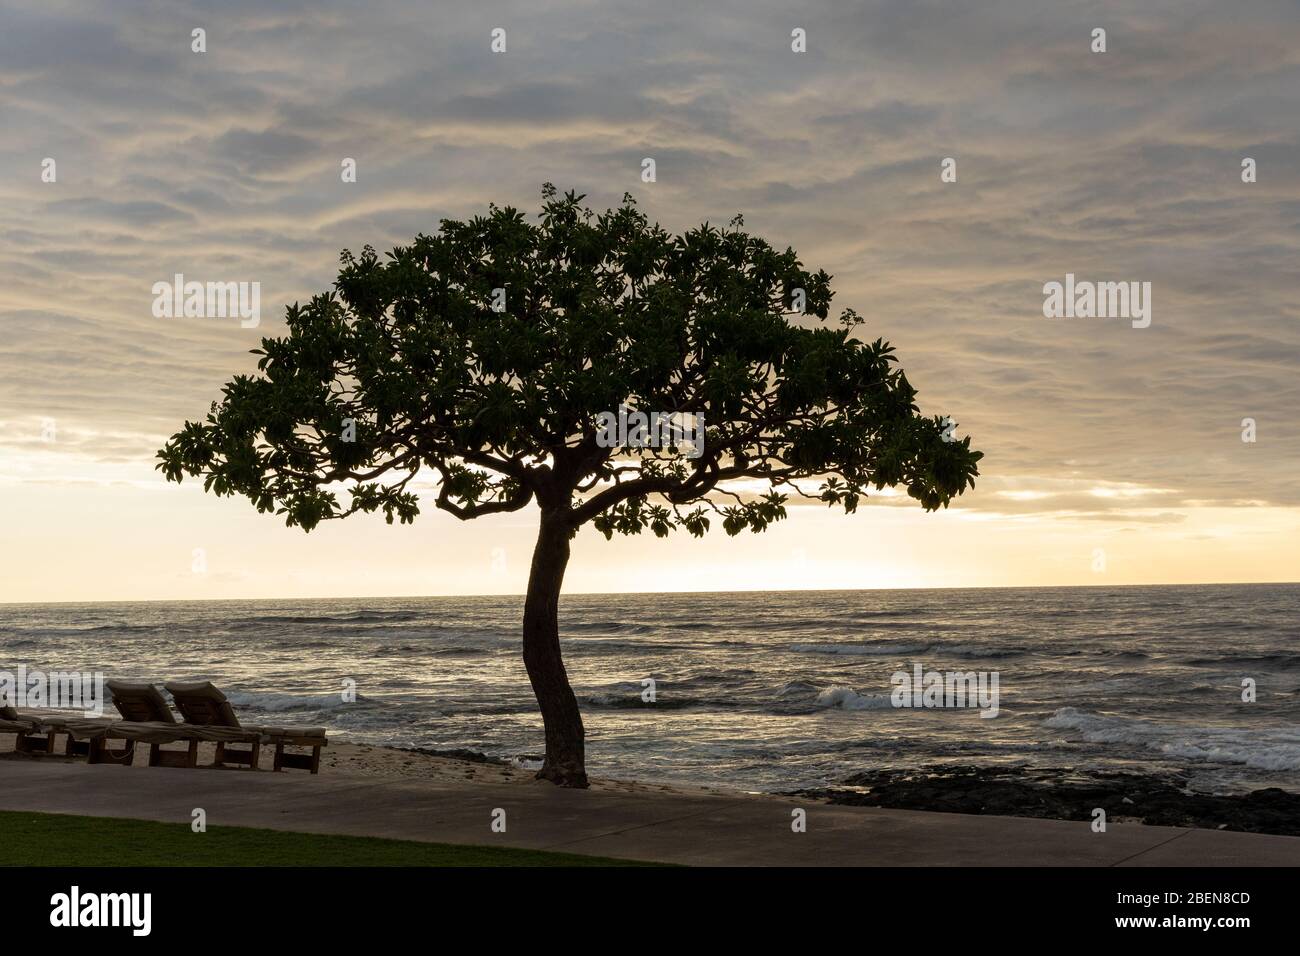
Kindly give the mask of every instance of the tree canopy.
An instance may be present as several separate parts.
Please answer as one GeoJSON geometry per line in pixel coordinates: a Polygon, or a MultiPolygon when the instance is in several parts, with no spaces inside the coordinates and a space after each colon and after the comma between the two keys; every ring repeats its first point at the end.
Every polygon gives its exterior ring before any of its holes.
{"type": "Polygon", "coordinates": [[[851,512],[871,490],[900,485],[927,510],[938,509],[975,482],[980,456],[940,418],[920,415],[913,390],[887,342],[858,338],[859,316],[850,308],[830,322],[830,275],[806,270],[792,249],[780,250],[744,231],[743,219],[673,235],[648,220],[629,195],[617,209],[595,214],[572,191],[561,195],[547,183],[537,222],[508,206],[465,221],[443,220],[439,229],[381,257],[368,245],[358,256],[344,250],[334,289],[287,308],[287,334],[261,342],[257,374],[235,376],[202,422],[187,422],[159,453],[159,467],[170,481],[199,475],[213,494],[238,495],[304,529],[358,512],[383,512],[388,521],[412,522],[422,507],[412,483],[421,472],[437,480],[433,505],[464,520],[537,504],[573,531],[588,521],[606,535],[681,530],[700,536],[717,522],[729,534],[761,530],[785,516],[788,495],[802,495],[851,512]],[[704,416],[704,443],[696,458],[676,446],[606,447],[597,440],[597,416],[621,407],[704,416]]]}

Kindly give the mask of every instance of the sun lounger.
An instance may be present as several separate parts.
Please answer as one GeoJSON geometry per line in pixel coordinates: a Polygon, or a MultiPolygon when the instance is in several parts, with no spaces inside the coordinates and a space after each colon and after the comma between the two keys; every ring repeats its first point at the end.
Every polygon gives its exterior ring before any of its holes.
{"type": "MultiPolygon", "coordinates": [[[[206,681],[193,683],[171,682],[164,685],[188,726],[204,731],[241,732],[275,745],[274,771],[288,768],[305,769],[314,774],[319,773],[320,749],[327,745],[325,730],[319,727],[243,727],[225,695],[211,683],[206,681]],[[285,752],[285,746],[309,748],[309,753],[285,752]]],[[[226,763],[247,764],[254,768],[258,766],[259,747],[255,744],[250,751],[232,750],[219,741],[215,761],[218,766],[226,763]]]]}
{"type": "Polygon", "coordinates": [[[199,738],[181,728],[165,699],[153,684],[109,680],[105,684],[123,720],[110,722],[102,731],[89,724],[71,728],[69,746],[73,747],[71,739],[80,728],[87,738],[87,755],[89,763],[117,763],[129,765],[133,762],[137,742],[146,742],[150,744],[149,766],[196,766],[199,738]],[[163,751],[162,744],[182,740],[187,743],[187,751],[163,751]],[[109,746],[109,740],[124,740],[124,749],[115,753],[109,746]]]}
{"type": "MultiPolygon", "coordinates": [[[[171,682],[164,685],[172,697],[187,726],[210,728],[221,728],[244,731],[224,695],[208,682],[194,683],[171,682]]],[[[213,766],[224,766],[228,764],[245,765],[252,769],[259,767],[261,735],[254,731],[247,731],[245,742],[251,745],[248,749],[234,749],[227,747],[227,741],[217,741],[213,766]]]]}
{"type": "Polygon", "coordinates": [[[36,754],[52,752],[54,744],[54,733],[44,728],[41,718],[20,716],[15,708],[10,706],[0,706],[0,733],[12,733],[16,735],[14,749],[18,753],[36,754]]]}
{"type": "MultiPolygon", "coordinates": [[[[123,720],[112,722],[102,737],[92,737],[92,763],[119,759],[104,746],[95,749],[96,740],[122,739],[131,751],[137,743],[147,743],[150,747],[148,765],[192,768],[197,766],[198,748],[201,742],[216,743],[216,767],[229,763],[242,763],[257,769],[262,736],[256,728],[241,728],[236,720],[233,724],[200,724],[190,721],[178,722],[166,700],[154,685],[107,681],[106,685],[123,720]],[[163,745],[175,742],[185,742],[186,750],[166,750],[163,745]],[[231,743],[251,745],[247,751],[233,751],[227,748],[231,743]]],[[[123,758],[117,762],[130,762],[123,758]]]]}
{"type": "Polygon", "coordinates": [[[44,714],[40,719],[43,728],[49,735],[48,752],[55,752],[55,741],[58,734],[65,734],[63,753],[68,756],[87,756],[92,746],[91,740],[103,736],[115,721],[108,718],[90,718],[58,713],[44,714]]]}

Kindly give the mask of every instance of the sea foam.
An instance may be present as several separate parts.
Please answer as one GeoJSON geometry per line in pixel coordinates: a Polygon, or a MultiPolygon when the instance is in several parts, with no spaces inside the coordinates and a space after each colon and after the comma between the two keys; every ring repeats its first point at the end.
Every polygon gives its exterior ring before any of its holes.
{"type": "Polygon", "coordinates": [[[1077,731],[1086,742],[1138,746],[1171,756],[1192,760],[1241,765],[1262,770],[1285,771],[1300,770],[1300,729],[1274,728],[1242,728],[1175,725],[1134,718],[1123,718],[1090,713],[1070,706],[1058,710],[1043,723],[1049,728],[1077,731]]]}

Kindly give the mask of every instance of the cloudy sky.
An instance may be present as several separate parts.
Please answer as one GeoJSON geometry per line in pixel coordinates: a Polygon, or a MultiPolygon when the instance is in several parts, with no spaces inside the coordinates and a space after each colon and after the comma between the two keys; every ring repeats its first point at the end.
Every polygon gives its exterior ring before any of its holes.
{"type": "Polygon", "coordinates": [[[364,515],[303,535],[235,500],[160,481],[153,453],[186,418],[199,418],[229,376],[252,370],[259,337],[280,331],[284,305],[330,287],[341,248],[389,247],[495,202],[535,210],[544,180],[584,192],[601,209],[629,190],[652,217],[674,232],[743,212],[748,228],[833,274],[836,302],[865,316],[865,334],[893,341],[927,412],[951,415],[986,455],[978,487],[949,512],[930,516],[885,496],[853,517],[800,506],[784,524],[756,537],[578,539],[566,584],[570,591],[1147,583],[1300,580],[1300,8],[1294,2],[1162,0],[1125,3],[963,2],[778,3],[408,2],[0,3],[0,601],[521,592],[536,522],[530,511],[466,524],[430,509],[410,528],[364,515]],[[261,282],[262,327],[243,330],[236,319],[155,319],[150,286],[179,272],[193,279],[261,282]],[[1043,318],[1043,283],[1078,279],[1151,282],[1153,322],[1043,318]],[[642,158],[656,159],[657,183],[641,182],[642,158]],[[940,181],[943,158],[956,159],[957,182],[940,181]],[[341,182],[342,159],[356,159],[357,182],[341,182]],[[807,52],[791,51],[792,29],[806,30],[807,52]],[[1096,27],[1106,29],[1106,53],[1090,51],[1096,27]],[[496,27],[506,30],[506,53],[489,49],[496,27]],[[207,52],[191,51],[193,29],[205,29],[207,52]],[[1257,182],[1241,181],[1245,157],[1256,160],[1257,182]],[[1257,441],[1242,441],[1242,419],[1256,420],[1257,441]],[[44,159],[55,160],[56,182],[42,181],[44,159]]]}

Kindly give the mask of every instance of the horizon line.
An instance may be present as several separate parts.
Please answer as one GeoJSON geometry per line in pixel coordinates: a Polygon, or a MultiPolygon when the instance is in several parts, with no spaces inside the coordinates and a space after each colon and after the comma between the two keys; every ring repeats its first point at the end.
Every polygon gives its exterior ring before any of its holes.
{"type": "MultiPolygon", "coordinates": [[[[1300,586],[1300,581],[1221,582],[1208,582],[1040,585],[963,585],[892,588],[795,588],[776,590],[767,588],[715,590],[639,591],[634,592],[584,591],[562,592],[561,596],[626,596],[630,594],[661,595],[702,594],[833,594],[867,592],[941,591],[967,590],[978,591],[1096,589],[1300,586]]],[[[53,601],[0,601],[0,607],[129,604],[176,604],[253,602],[403,600],[504,598],[527,598],[524,592],[479,594],[426,594],[315,596],[195,598],[163,598],[53,601]]]]}

